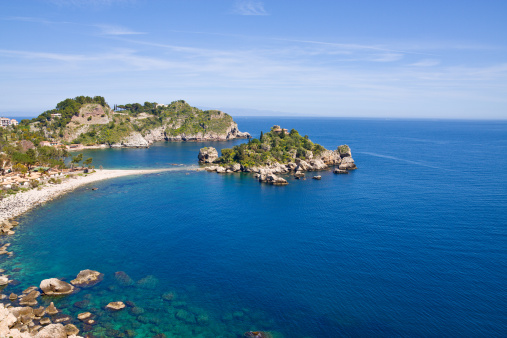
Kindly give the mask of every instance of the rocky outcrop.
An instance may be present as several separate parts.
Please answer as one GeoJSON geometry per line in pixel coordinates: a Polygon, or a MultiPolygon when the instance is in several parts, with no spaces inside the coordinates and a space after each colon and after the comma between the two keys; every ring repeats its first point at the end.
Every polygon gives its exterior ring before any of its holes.
{"type": "Polygon", "coordinates": [[[115,302],[111,302],[105,307],[108,309],[116,311],[120,310],[124,308],[125,308],[125,304],[123,302],[119,301],[115,302]]]}
{"type": "Polygon", "coordinates": [[[56,278],[50,278],[52,279],[47,279],[43,280],[40,284],[40,288],[43,292],[46,295],[50,295],[54,296],[61,295],[66,295],[71,293],[74,291],[74,287],[70,284],[60,280],[56,278]]]}
{"type": "MultiPolygon", "coordinates": [[[[348,173],[348,170],[358,169],[355,164],[349,146],[339,146],[336,151],[325,150],[317,156],[313,154],[306,154],[305,159],[297,158],[287,164],[273,163],[263,166],[244,167],[238,163],[226,165],[211,165],[204,168],[207,171],[221,173],[246,172],[254,173],[254,177],[260,181],[276,185],[284,185],[289,183],[284,179],[276,175],[281,174],[287,174],[294,172],[295,179],[304,179],[305,175],[304,173],[310,171],[321,171],[337,165],[339,167],[333,171],[339,174],[348,173]]],[[[318,180],[322,176],[315,176],[314,179],[318,180]]]]}
{"type": "Polygon", "coordinates": [[[67,334],[63,325],[61,324],[49,324],[40,331],[34,336],[37,338],[67,338],[67,334]]]}
{"type": "Polygon", "coordinates": [[[150,144],[140,133],[136,132],[131,132],[128,136],[124,138],[118,143],[114,143],[109,146],[112,148],[119,148],[123,147],[130,148],[148,148],[150,144]]]}
{"type": "Polygon", "coordinates": [[[100,272],[92,270],[86,269],[88,270],[83,270],[77,275],[76,279],[72,280],[70,283],[78,287],[90,287],[98,283],[102,280],[103,276],[100,272]]]}
{"type": "Polygon", "coordinates": [[[198,155],[198,159],[200,163],[212,163],[219,158],[217,150],[213,147],[204,147],[206,148],[201,148],[198,155]]]}

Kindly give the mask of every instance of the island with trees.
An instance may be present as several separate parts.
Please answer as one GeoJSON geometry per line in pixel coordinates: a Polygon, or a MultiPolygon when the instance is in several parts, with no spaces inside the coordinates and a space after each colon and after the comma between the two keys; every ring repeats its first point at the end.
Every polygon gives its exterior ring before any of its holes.
{"type": "MultiPolygon", "coordinates": [[[[203,164],[213,164],[206,166],[205,170],[220,173],[245,172],[253,173],[259,181],[277,185],[283,185],[288,184],[287,180],[276,175],[293,173],[295,178],[299,179],[304,178],[306,171],[321,171],[333,166],[337,167],[334,172],[338,174],[345,174],[349,171],[357,168],[352,157],[349,145],[340,145],[335,151],[327,150],[322,146],[311,141],[308,136],[301,136],[294,128],[290,132],[275,124],[268,133],[261,132],[260,137],[251,139],[246,143],[222,150],[220,156],[215,148],[211,147],[201,148],[198,156],[199,162],[203,164]]],[[[320,179],[318,175],[312,178],[320,179]]]]}

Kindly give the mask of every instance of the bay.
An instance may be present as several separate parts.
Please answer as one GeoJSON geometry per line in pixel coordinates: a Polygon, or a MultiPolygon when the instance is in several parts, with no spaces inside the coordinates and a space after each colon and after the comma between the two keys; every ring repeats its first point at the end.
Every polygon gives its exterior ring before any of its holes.
{"type": "MultiPolygon", "coordinates": [[[[319,172],[323,180],[297,181],[289,177],[289,186],[279,187],[260,184],[248,174],[221,175],[187,170],[109,180],[95,184],[98,191],[82,188],[22,216],[17,233],[7,239],[15,256],[0,263],[20,284],[4,292],[17,292],[50,277],[73,278],[80,270],[89,268],[105,273],[104,282],[54,302],[71,316],[88,310],[99,315],[97,327],[79,327],[102,337],[131,330],[139,337],[151,337],[160,332],[169,337],[213,336],[237,337],[249,330],[268,330],[285,337],[394,336],[507,336],[506,248],[507,230],[507,122],[495,121],[400,120],[313,118],[237,117],[239,128],[255,136],[276,124],[297,131],[329,149],[348,143],[359,169],[347,175],[335,175],[330,171],[319,172]],[[131,309],[111,314],[102,308],[110,301],[133,301],[143,312],[131,309]],[[134,285],[120,286],[114,274],[122,270],[132,278],[134,285]]],[[[226,142],[155,143],[150,149],[88,150],[83,157],[93,157],[96,168],[156,168],[180,165],[197,165],[197,152],[202,146],[228,147],[246,140],[226,142]]]]}

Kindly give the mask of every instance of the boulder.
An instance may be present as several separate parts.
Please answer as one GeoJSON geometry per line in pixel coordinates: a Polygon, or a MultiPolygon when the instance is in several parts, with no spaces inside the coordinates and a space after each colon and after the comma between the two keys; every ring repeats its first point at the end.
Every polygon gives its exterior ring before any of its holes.
{"type": "Polygon", "coordinates": [[[218,154],[217,150],[213,147],[204,147],[206,148],[201,148],[199,152],[198,157],[200,163],[213,163],[219,157],[218,154]]]}
{"type": "Polygon", "coordinates": [[[226,168],[219,166],[218,168],[217,166],[216,172],[219,173],[224,173],[226,172],[226,168]]]}
{"type": "Polygon", "coordinates": [[[6,285],[9,284],[10,281],[9,280],[7,276],[3,275],[1,276],[0,277],[0,286],[6,285]]]}
{"type": "Polygon", "coordinates": [[[42,306],[41,306],[38,308],[33,310],[34,316],[37,317],[42,317],[45,313],[45,308],[42,306]]]}
{"type": "Polygon", "coordinates": [[[93,315],[89,312],[86,312],[78,314],[77,318],[82,321],[83,321],[91,317],[93,315]]]}
{"type": "Polygon", "coordinates": [[[45,317],[41,318],[39,322],[41,326],[42,325],[46,325],[51,324],[51,320],[49,318],[45,317]]]}
{"type": "Polygon", "coordinates": [[[335,169],[333,172],[336,174],[348,174],[349,172],[347,170],[339,169],[335,169]]]}
{"type": "Polygon", "coordinates": [[[20,305],[23,305],[34,306],[38,304],[37,297],[38,297],[40,296],[40,292],[36,290],[33,290],[22,298],[20,302],[20,305]]]}
{"type": "Polygon", "coordinates": [[[59,312],[56,308],[53,302],[51,302],[49,306],[46,308],[45,312],[50,315],[54,315],[58,313],[59,312]]]}
{"type": "Polygon", "coordinates": [[[121,310],[121,309],[125,308],[125,304],[123,302],[119,301],[117,302],[111,302],[105,307],[108,309],[116,311],[121,310]]]}
{"type": "Polygon", "coordinates": [[[67,335],[69,336],[73,335],[77,335],[79,333],[79,329],[74,325],[72,324],[68,324],[64,326],[64,329],[67,335]]]}
{"type": "Polygon", "coordinates": [[[287,185],[288,183],[286,180],[273,174],[269,174],[266,178],[266,182],[273,185],[287,185]]]}
{"type": "Polygon", "coordinates": [[[35,335],[36,338],[67,338],[67,334],[63,325],[61,324],[50,324],[45,327],[35,335]]]}
{"type": "Polygon", "coordinates": [[[321,175],[316,175],[318,176],[313,176],[313,179],[317,180],[321,180],[321,175]]]}
{"type": "Polygon", "coordinates": [[[45,295],[66,295],[71,293],[74,291],[74,287],[70,284],[60,280],[56,278],[49,278],[51,279],[46,279],[41,282],[40,286],[39,286],[45,295]]]}
{"type": "Polygon", "coordinates": [[[77,275],[76,279],[72,280],[70,283],[76,286],[81,287],[89,287],[94,285],[98,283],[102,280],[103,274],[97,271],[86,269],[88,270],[83,270],[77,275]]]}
{"type": "Polygon", "coordinates": [[[9,299],[12,301],[14,301],[19,298],[18,297],[16,294],[12,293],[11,293],[9,297],[9,299]]]}
{"type": "Polygon", "coordinates": [[[351,157],[348,156],[343,158],[341,163],[338,168],[343,170],[346,169],[348,170],[357,169],[357,168],[352,157],[351,157]]]}

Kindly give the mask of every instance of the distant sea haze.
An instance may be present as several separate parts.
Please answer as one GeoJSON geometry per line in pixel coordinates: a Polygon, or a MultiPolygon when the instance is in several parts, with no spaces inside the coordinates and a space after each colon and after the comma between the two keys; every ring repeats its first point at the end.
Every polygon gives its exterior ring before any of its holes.
{"type": "MultiPolygon", "coordinates": [[[[93,269],[106,274],[102,283],[54,302],[75,319],[78,313],[100,311],[109,301],[131,301],[137,306],[116,314],[101,313],[96,326],[85,328],[96,334],[106,330],[105,321],[122,330],[132,330],[140,337],[152,337],[156,332],[184,336],[241,336],[247,330],[273,331],[284,337],[441,337],[507,337],[507,297],[505,292],[507,216],[507,122],[467,121],[423,121],[371,119],[236,117],[240,129],[257,137],[275,124],[297,131],[329,149],[348,143],[358,169],[346,175],[334,175],[332,171],[308,172],[305,181],[286,176],[290,185],[279,187],[261,184],[248,174],[219,174],[186,170],[105,181],[93,185],[99,190],[82,188],[21,217],[16,237],[9,239],[14,257],[0,262],[1,269],[22,268],[9,277],[22,282],[11,290],[17,294],[49,277],[74,278],[80,270],[93,269]],[[311,180],[312,175],[322,175],[322,180],[311,180]]],[[[204,146],[230,147],[248,140],[226,142],[156,143],[148,149],[86,150],[84,157],[93,157],[93,165],[107,168],[157,168],[180,164],[197,164],[197,151],[204,146]]]]}

